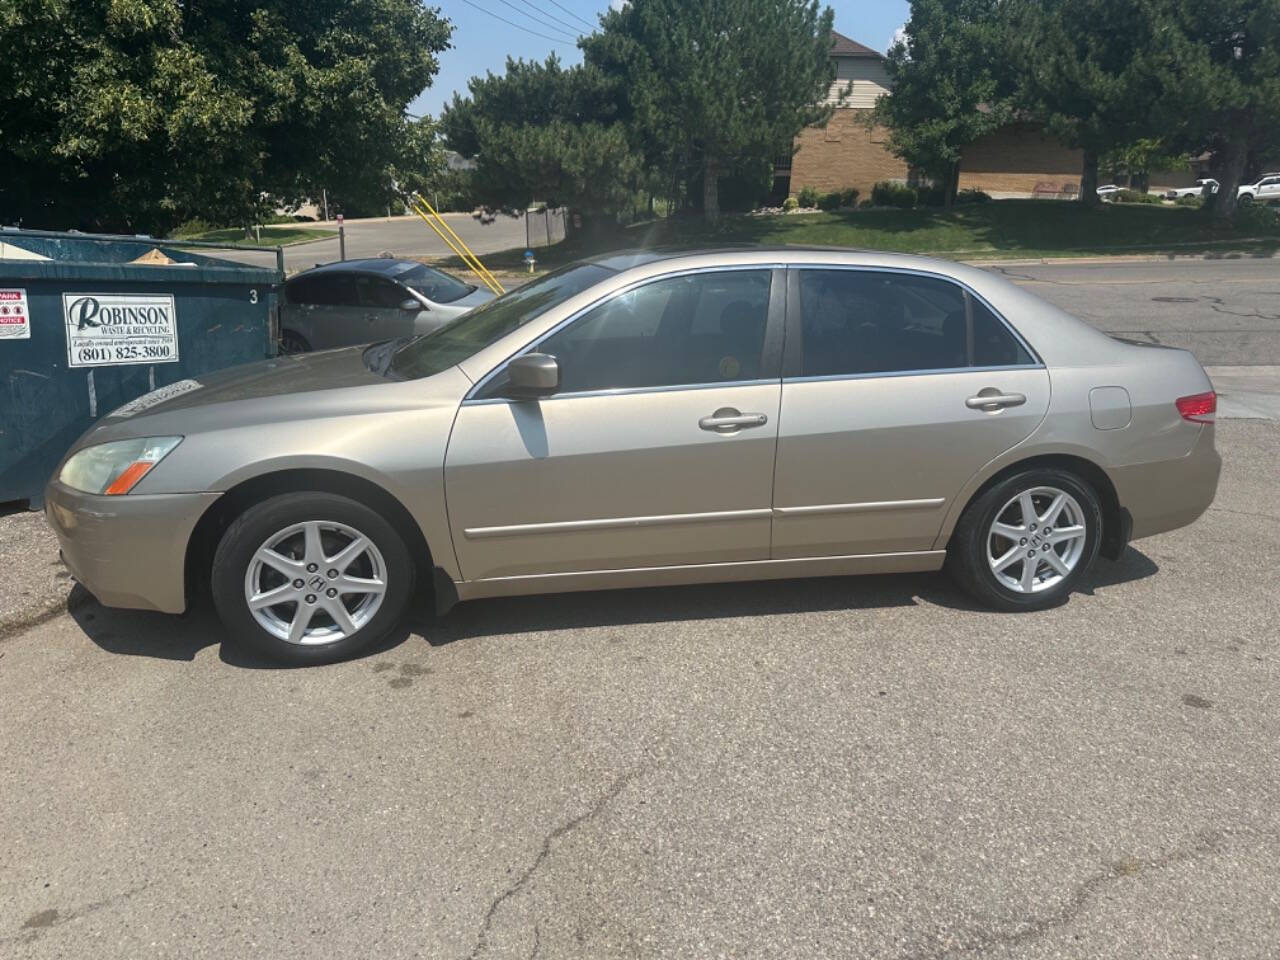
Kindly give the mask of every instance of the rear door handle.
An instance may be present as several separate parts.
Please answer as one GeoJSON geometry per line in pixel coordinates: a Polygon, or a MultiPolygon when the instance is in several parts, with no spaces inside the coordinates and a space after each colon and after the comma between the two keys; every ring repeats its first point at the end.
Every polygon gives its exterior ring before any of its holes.
{"type": "Polygon", "coordinates": [[[967,408],[993,412],[1003,408],[1017,406],[1024,404],[1027,398],[1024,394],[1016,393],[1001,393],[992,388],[986,388],[977,395],[966,399],[965,404],[967,408]]]}
{"type": "Polygon", "coordinates": [[[739,429],[762,426],[766,424],[768,419],[764,413],[750,413],[744,414],[733,408],[721,408],[710,416],[701,418],[698,422],[699,427],[704,430],[719,432],[735,432],[739,429]]]}

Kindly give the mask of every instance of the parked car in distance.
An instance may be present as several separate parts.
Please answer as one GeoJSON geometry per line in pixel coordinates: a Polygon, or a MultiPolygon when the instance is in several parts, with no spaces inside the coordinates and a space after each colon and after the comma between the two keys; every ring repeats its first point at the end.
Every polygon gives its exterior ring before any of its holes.
{"type": "Polygon", "coordinates": [[[1206,197],[1218,193],[1219,185],[1217,179],[1207,178],[1197,179],[1196,186],[1171,189],[1165,193],[1165,199],[1176,200],[1182,197],[1206,197]]]}
{"type": "Polygon", "coordinates": [[[1113,339],[994,273],[958,263],[897,254],[790,247],[677,254],[650,251],[602,256],[549,273],[423,336],[313,355],[288,356],[171,385],[109,414],[72,447],[47,487],[47,514],[72,574],[104,604],[177,613],[207,588],[232,638],[281,661],[312,664],[352,655],[395,628],[415,593],[433,597],[437,611],[473,598],[623,587],[947,569],[976,600],[996,610],[1027,611],[1058,603],[1087,580],[1096,556],[1118,559],[1129,541],[1189,524],[1213,501],[1221,465],[1214,444],[1216,395],[1201,365],[1185,350],[1113,339]]]}
{"type": "Polygon", "coordinates": [[[1280,201],[1280,173],[1268,173],[1252,184],[1244,184],[1239,187],[1237,193],[1237,203],[1246,204],[1255,202],[1268,203],[1280,201]]]}
{"type": "Polygon", "coordinates": [[[416,261],[387,258],[373,258],[343,261],[322,265],[294,276],[285,283],[280,315],[280,353],[289,354],[361,344],[427,332],[493,298],[492,293],[416,261]]]}
{"type": "Polygon", "coordinates": [[[1123,188],[1114,184],[1108,184],[1097,187],[1096,192],[1099,197],[1106,200],[1111,198],[1123,188]]]}

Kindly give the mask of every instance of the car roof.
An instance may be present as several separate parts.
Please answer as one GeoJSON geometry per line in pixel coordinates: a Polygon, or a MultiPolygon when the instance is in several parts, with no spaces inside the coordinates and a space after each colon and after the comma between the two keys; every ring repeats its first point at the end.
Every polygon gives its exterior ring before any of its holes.
{"type": "Polygon", "coordinates": [[[352,272],[357,273],[372,273],[390,277],[394,277],[424,265],[418,261],[383,257],[345,260],[322,264],[300,273],[294,278],[322,273],[352,272]]]}
{"type": "Polygon", "coordinates": [[[745,243],[737,245],[724,245],[717,247],[664,247],[623,250],[586,258],[585,261],[620,272],[662,261],[709,257],[723,257],[728,259],[738,256],[752,255],[749,262],[758,262],[760,255],[771,256],[782,262],[803,259],[806,253],[834,253],[855,255],[877,252],[858,248],[822,245],[760,245],[745,243]]]}

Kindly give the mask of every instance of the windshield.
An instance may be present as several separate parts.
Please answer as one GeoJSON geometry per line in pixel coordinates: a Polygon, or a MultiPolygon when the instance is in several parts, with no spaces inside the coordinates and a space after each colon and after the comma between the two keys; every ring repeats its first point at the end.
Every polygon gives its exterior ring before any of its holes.
{"type": "Polygon", "coordinates": [[[595,264],[580,264],[568,266],[486,303],[438,329],[404,343],[391,354],[388,371],[391,376],[400,379],[413,379],[431,376],[457,364],[544,313],[616,272],[595,264]]]}
{"type": "Polygon", "coordinates": [[[473,292],[476,288],[438,270],[420,265],[397,275],[397,279],[431,301],[440,304],[447,304],[458,300],[473,292]]]}

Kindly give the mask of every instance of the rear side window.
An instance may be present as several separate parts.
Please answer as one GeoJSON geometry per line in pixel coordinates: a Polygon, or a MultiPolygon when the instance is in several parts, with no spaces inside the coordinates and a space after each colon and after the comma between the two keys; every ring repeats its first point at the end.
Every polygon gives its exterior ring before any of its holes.
{"type": "Polygon", "coordinates": [[[958,369],[973,366],[1001,366],[1033,363],[1030,356],[999,318],[957,284],[937,278],[879,271],[814,269],[801,271],[799,280],[802,338],[802,354],[798,376],[835,376],[958,369]]]}
{"type": "Polygon", "coordinates": [[[286,298],[289,303],[318,306],[357,306],[357,297],[354,277],[331,273],[318,273],[297,278],[286,284],[286,298]]]}

